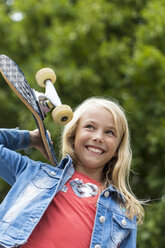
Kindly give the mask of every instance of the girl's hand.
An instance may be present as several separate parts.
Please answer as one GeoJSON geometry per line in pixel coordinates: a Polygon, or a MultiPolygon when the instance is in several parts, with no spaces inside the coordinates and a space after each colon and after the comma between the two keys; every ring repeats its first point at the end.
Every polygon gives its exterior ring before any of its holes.
{"type": "MultiPolygon", "coordinates": [[[[29,131],[30,137],[30,147],[32,147],[38,150],[43,154],[46,159],[49,159],[43,143],[40,132],[39,133],[39,129],[36,129],[32,131],[29,131]]],[[[49,131],[47,131],[49,136],[50,139],[50,135],[49,131]]]]}

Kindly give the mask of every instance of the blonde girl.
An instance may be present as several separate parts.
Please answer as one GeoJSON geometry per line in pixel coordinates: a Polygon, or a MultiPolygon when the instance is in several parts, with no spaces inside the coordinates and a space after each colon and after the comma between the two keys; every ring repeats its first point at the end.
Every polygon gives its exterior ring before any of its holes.
{"type": "Polygon", "coordinates": [[[117,132],[117,134],[119,137],[120,141],[117,149],[116,156],[111,159],[105,166],[102,175],[102,182],[105,188],[111,185],[115,187],[125,198],[125,206],[128,217],[132,219],[136,214],[139,223],[143,223],[142,222],[144,215],[144,211],[142,206],[142,202],[138,200],[132,192],[130,187],[129,180],[130,169],[132,158],[132,153],[130,145],[130,137],[127,120],[123,109],[117,102],[109,99],[100,98],[94,97],[96,98],[90,98],[86,100],[79,106],[75,109],[74,113],[74,117],[70,123],[66,126],[63,132],[62,143],[62,153],[63,157],[69,154],[73,160],[74,164],[76,164],[76,155],[74,151],[74,141],[77,127],[79,121],[81,117],[89,108],[93,106],[96,108],[100,106],[108,110],[112,114],[117,132]]]}

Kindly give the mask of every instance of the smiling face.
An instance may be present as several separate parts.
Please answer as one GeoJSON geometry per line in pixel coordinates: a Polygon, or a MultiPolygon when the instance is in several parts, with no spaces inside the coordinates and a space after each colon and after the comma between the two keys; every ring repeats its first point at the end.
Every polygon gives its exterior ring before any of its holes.
{"type": "Polygon", "coordinates": [[[105,164],[109,162],[114,155],[117,149],[119,142],[118,132],[117,132],[112,114],[108,110],[103,107],[99,106],[92,106],[84,112],[79,121],[78,124],[75,137],[74,148],[76,156],[77,162],[75,166],[76,170],[89,176],[101,182],[102,172],[105,164]]]}

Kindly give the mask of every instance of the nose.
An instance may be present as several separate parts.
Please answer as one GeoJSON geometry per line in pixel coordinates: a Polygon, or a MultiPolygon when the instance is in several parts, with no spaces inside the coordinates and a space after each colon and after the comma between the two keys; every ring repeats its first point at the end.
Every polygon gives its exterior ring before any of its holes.
{"type": "Polygon", "coordinates": [[[102,143],[103,141],[103,135],[101,131],[98,131],[94,133],[93,140],[97,142],[102,143]]]}

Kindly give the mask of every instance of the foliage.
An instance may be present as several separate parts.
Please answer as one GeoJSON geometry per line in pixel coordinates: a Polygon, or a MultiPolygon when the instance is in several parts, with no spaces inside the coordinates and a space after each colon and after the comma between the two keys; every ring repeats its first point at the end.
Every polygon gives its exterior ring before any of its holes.
{"type": "Polygon", "coordinates": [[[165,209],[165,204],[164,197],[162,197],[162,198],[159,202],[155,202],[147,206],[146,217],[145,223],[141,226],[139,226],[138,233],[140,237],[140,239],[138,239],[138,247],[163,247],[164,239],[164,232],[165,224],[163,220],[164,220],[165,216],[164,207],[165,209]]]}
{"type": "MultiPolygon", "coordinates": [[[[43,67],[50,67],[54,69],[57,75],[56,88],[63,102],[68,104],[73,108],[83,100],[91,96],[96,95],[118,99],[126,111],[131,132],[133,152],[133,170],[137,173],[131,174],[131,184],[136,195],[140,198],[161,199],[155,202],[151,201],[150,205],[145,207],[146,211],[146,219],[143,225],[139,227],[138,244],[139,248],[160,248],[164,247],[164,238],[163,234],[164,226],[163,218],[164,214],[163,210],[164,204],[163,197],[165,193],[165,183],[164,179],[165,169],[164,163],[165,159],[164,151],[165,129],[165,113],[164,109],[165,101],[164,95],[165,87],[165,50],[164,46],[165,36],[164,24],[165,1],[161,0],[142,0],[109,0],[62,0],[58,1],[48,0],[30,0],[25,3],[17,0],[0,0],[0,52],[8,55],[21,67],[30,85],[38,90],[42,90],[36,84],[34,79],[36,71],[43,67]]],[[[0,108],[1,114],[0,127],[13,127],[18,126],[24,129],[30,129],[35,128],[35,124],[29,112],[11,91],[1,77],[0,81],[1,87],[0,95],[1,103],[0,108]]],[[[58,154],[59,148],[60,132],[61,128],[54,125],[49,115],[45,125],[51,131],[52,137],[56,140],[55,145],[58,154]]],[[[40,154],[30,150],[28,155],[35,159],[40,159],[40,154]]],[[[4,184],[0,183],[0,191],[4,192],[4,184]]]]}

